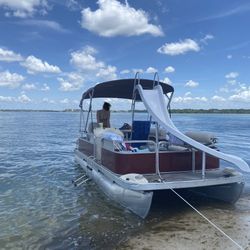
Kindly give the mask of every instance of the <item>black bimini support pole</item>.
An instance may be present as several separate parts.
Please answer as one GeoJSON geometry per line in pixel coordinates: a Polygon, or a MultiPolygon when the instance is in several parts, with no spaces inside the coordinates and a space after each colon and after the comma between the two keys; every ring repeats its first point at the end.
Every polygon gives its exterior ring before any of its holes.
{"type": "Polygon", "coordinates": [[[133,95],[131,107],[132,115],[131,130],[132,132],[130,134],[130,139],[132,139],[133,127],[134,115],[135,111],[136,95],[137,95],[136,91],[137,91],[136,89],[136,85],[140,84],[140,77],[139,72],[136,72],[134,80],[133,95]]]}
{"type": "Polygon", "coordinates": [[[94,91],[94,89],[92,89],[92,90],[89,94],[90,102],[89,103],[89,107],[86,121],[84,131],[87,132],[87,128],[89,117],[90,111],[91,113],[91,118],[93,121],[92,112],[92,102],[94,91]]]}

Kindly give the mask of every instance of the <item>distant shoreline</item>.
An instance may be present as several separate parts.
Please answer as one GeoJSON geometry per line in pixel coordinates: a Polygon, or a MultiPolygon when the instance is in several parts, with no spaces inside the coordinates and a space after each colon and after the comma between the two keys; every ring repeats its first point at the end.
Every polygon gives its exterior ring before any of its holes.
{"type": "MultiPolygon", "coordinates": [[[[173,109],[172,108],[171,113],[182,114],[250,114],[250,109],[173,109]]],[[[23,109],[0,109],[0,112],[80,112],[80,109],[74,109],[56,110],[43,110],[23,109]]],[[[118,113],[128,113],[132,111],[128,110],[114,110],[111,112],[118,113]]],[[[136,110],[136,112],[140,112],[144,114],[145,110],[136,110]]]]}

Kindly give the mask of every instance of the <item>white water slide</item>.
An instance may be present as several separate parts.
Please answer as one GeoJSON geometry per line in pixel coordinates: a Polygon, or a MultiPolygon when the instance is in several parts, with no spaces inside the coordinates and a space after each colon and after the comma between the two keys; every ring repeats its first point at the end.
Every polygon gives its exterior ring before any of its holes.
{"type": "Polygon", "coordinates": [[[173,123],[168,112],[167,107],[166,98],[163,93],[162,88],[160,85],[155,86],[153,90],[144,90],[139,83],[136,87],[146,108],[155,121],[173,135],[189,145],[208,154],[218,158],[222,159],[235,165],[243,171],[250,172],[250,169],[247,163],[239,157],[217,151],[202,144],[192,139],[181,132],[176,127],[173,123]]]}

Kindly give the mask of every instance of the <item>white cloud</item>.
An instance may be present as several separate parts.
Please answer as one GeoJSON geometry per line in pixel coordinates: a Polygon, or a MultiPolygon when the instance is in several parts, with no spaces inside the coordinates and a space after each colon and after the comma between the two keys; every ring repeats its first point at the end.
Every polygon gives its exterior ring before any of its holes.
{"type": "Polygon", "coordinates": [[[27,96],[28,95],[22,94],[18,97],[14,97],[6,96],[8,97],[2,96],[0,96],[0,102],[13,102],[24,103],[28,103],[33,101],[27,96]]]}
{"type": "Polygon", "coordinates": [[[227,54],[227,59],[232,59],[232,55],[230,53],[228,56],[227,54]]]}
{"type": "Polygon", "coordinates": [[[16,54],[16,53],[10,50],[7,50],[3,48],[0,48],[0,61],[10,62],[21,61],[23,60],[22,56],[20,54],[16,54]]]}
{"type": "Polygon", "coordinates": [[[220,88],[219,91],[219,92],[228,93],[229,91],[228,86],[224,86],[220,88]]]}
{"type": "Polygon", "coordinates": [[[94,55],[97,54],[97,50],[90,46],[87,46],[81,50],[77,51],[71,53],[71,58],[70,62],[80,71],[81,71],[89,76],[93,76],[94,75],[99,78],[107,80],[116,79],[117,77],[116,72],[116,68],[115,66],[107,65],[103,62],[96,59],[94,55]]]}
{"type": "Polygon", "coordinates": [[[183,95],[186,97],[186,96],[190,96],[192,94],[189,90],[189,92],[187,92],[183,95]]]}
{"type": "Polygon", "coordinates": [[[208,101],[207,97],[195,97],[195,100],[198,101],[207,102],[208,101]]]}
{"type": "Polygon", "coordinates": [[[33,84],[24,84],[22,87],[23,90],[35,90],[36,88],[37,87],[33,84]]]}
{"type": "Polygon", "coordinates": [[[228,73],[226,76],[225,74],[225,78],[229,79],[236,78],[240,75],[239,74],[238,72],[232,72],[228,73]]]}
{"type": "Polygon", "coordinates": [[[129,6],[128,1],[124,4],[116,0],[98,0],[97,3],[100,8],[92,12],[90,8],[83,9],[81,13],[82,15],[82,19],[81,23],[82,27],[101,36],[107,37],[120,36],[130,36],[146,34],[150,34],[154,36],[162,36],[163,34],[161,27],[149,23],[149,17],[147,13],[141,9],[137,10],[129,6]]]}
{"type": "Polygon", "coordinates": [[[0,96],[0,102],[11,102],[15,103],[13,102],[20,103],[28,103],[32,102],[32,101],[28,96],[23,93],[21,93],[21,95],[17,97],[5,96],[0,96]]]}
{"type": "Polygon", "coordinates": [[[67,0],[66,2],[66,6],[72,11],[74,11],[79,10],[81,6],[80,5],[76,0],[67,0]]]}
{"type": "Polygon", "coordinates": [[[214,39],[214,36],[210,34],[207,34],[204,38],[200,39],[200,43],[201,42],[205,44],[207,44],[207,41],[210,40],[214,39]]]}
{"type": "Polygon", "coordinates": [[[151,74],[151,73],[155,73],[159,71],[153,67],[148,67],[145,72],[151,74]]]}
{"type": "Polygon", "coordinates": [[[232,90],[233,92],[237,93],[241,93],[242,91],[246,91],[249,87],[245,85],[247,84],[239,84],[238,87],[238,89],[236,88],[232,90]]]}
{"type": "Polygon", "coordinates": [[[60,90],[66,92],[70,91],[74,91],[78,90],[82,87],[84,80],[84,78],[79,74],[73,72],[68,74],[67,75],[67,79],[66,79],[59,77],[58,80],[60,83],[60,90]]]}
{"type": "Polygon", "coordinates": [[[238,90],[238,93],[229,97],[229,100],[234,101],[246,102],[250,102],[250,86],[246,87],[247,86],[242,86],[241,89],[238,90]]]}
{"type": "Polygon", "coordinates": [[[87,46],[81,50],[77,51],[71,53],[71,58],[70,62],[78,69],[82,71],[88,72],[89,71],[95,71],[99,69],[99,68],[103,68],[105,65],[103,62],[99,61],[98,62],[94,56],[97,52],[94,48],[90,46],[87,46]]]}
{"type": "Polygon", "coordinates": [[[187,87],[195,88],[195,87],[199,86],[199,83],[192,80],[190,80],[184,85],[187,87]]]}
{"type": "Polygon", "coordinates": [[[230,16],[236,15],[240,13],[243,13],[249,11],[250,7],[250,6],[247,1],[246,4],[237,4],[236,7],[230,8],[232,9],[224,8],[223,11],[213,15],[200,19],[200,21],[210,20],[224,18],[230,16]]]}
{"type": "Polygon", "coordinates": [[[31,100],[27,95],[23,94],[17,98],[17,101],[21,103],[27,103],[31,102],[31,100]]]}
{"type": "Polygon", "coordinates": [[[156,51],[163,54],[171,55],[172,56],[177,55],[184,54],[190,51],[194,51],[196,52],[200,51],[200,48],[198,43],[191,39],[186,39],[183,41],[178,42],[174,43],[167,43],[165,44],[156,51]]]}
{"type": "Polygon", "coordinates": [[[48,5],[46,0],[0,0],[0,6],[3,6],[7,11],[5,15],[7,16],[11,16],[12,15],[17,17],[24,18],[28,16],[33,16],[35,12],[39,11],[41,14],[45,14],[47,12],[48,6],[48,5]]]}
{"type": "Polygon", "coordinates": [[[72,101],[72,103],[78,105],[79,104],[79,100],[76,100],[76,99],[72,101]]]}
{"type": "Polygon", "coordinates": [[[171,66],[169,66],[165,68],[165,72],[167,73],[171,73],[175,72],[175,68],[171,66]]]}
{"type": "Polygon", "coordinates": [[[227,81],[229,84],[234,85],[236,84],[236,80],[235,79],[231,79],[227,81]]]}
{"type": "Polygon", "coordinates": [[[182,97],[174,97],[173,100],[174,103],[185,103],[183,104],[188,103],[203,102],[208,102],[208,99],[205,97],[195,97],[186,96],[182,97]]]}
{"type": "Polygon", "coordinates": [[[62,100],[61,99],[60,103],[65,104],[69,104],[69,102],[70,102],[68,98],[66,98],[62,100]]]}
{"type": "Polygon", "coordinates": [[[63,33],[68,33],[69,31],[65,29],[58,23],[54,21],[48,20],[35,20],[31,19],[33,20],[24,20],[21,22],[18,23],[29,26],[34,26],[34,27],[50,29],[54,31],[60,32],[63,33]]]}
{"type": "Polygon", "coordinates": [[[43,87],[40,89],[43,91],[49,91],[50,89],[50,88],[47,84],[43,84],[43,87]]]}
{"type": "Polygon", "coordinates": [[[47,98],[43,98],[42,101],[44,103],[53,104],[57,103],[53,100],[51,100],[47,98]]]}
{"type": "Polygon", "coordinates": [[[14,98],[9,96],[5,97],[6,96],[0,96],[0,102],[12,102],[16,99],[14,98]]]}
{"type": "Polygon", "coordinates": [[[132,69],[132,71],[134,74],[139,73],[139,74],[143,74],[144,70],[142,69],[132,69]]]}
{"type": "Polygon", "coordinates": [[[109,80],[113,80],[117,78],[116,71],[116,67],[108,65],[108,66],[104,68],[100,68],[96,75],[98,77],[102,79],[109,80]]]}
{"type": "Polygon", "coordinates": [[[219,96],[216,95],[211,98],[212,100],[213,101],[220,102],[224,102],[227,100],[223,97],[219,96]]]}
{"type": "Polygon", "coordinates": [[[43,73],[60,73],[61,71],[59,67],[57,66],[51,65],[46,62],[47,61],[42,61],[41,59],[34,57],[36,56],[30,55],[32,56],[28,56],[25,61],[21,63],[22,66],[26,68],[28,73],[30,74],[43,73]]]}
{"type": "Polygon", "coordinates": [[[129,74],[130,72],[131,71],[126,69],[124,70],[123,70],[119,73],[122,74],[129,74]]]}
{"type": "Polygon", "coordinates": [[[11,73],[8,71],[3,71],[5,72],[0,72],[0,87],[2,87],[15,88],[19,86],[25,78],[23,76],[16,73],[11,73]]]}
{"type": "Polygon", "coordinates": [[[172,84],[171,80],[167,77],[166,77],[161,81],[163,82],[170,85],[172,84]]]}

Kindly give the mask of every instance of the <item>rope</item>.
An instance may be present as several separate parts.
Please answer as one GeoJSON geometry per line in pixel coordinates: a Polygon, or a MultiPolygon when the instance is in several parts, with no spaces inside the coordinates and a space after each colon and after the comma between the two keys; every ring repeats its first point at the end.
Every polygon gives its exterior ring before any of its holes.
{"type": "Polygon", "coordinates": [[[186,200],[179,194],[173,189],[170,190],[172,191],[187,204],[194,210],[209,223],[219,231],[231,241],[240,249],[243,250],[245,249],[241,246],[229,236],[223,231],[215,224],[211,221],[205,216],[200,212],[186,200]]]}

